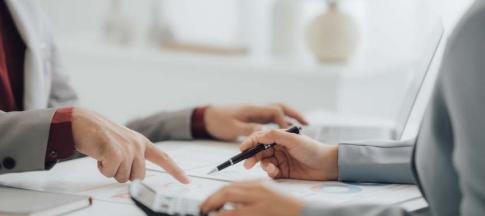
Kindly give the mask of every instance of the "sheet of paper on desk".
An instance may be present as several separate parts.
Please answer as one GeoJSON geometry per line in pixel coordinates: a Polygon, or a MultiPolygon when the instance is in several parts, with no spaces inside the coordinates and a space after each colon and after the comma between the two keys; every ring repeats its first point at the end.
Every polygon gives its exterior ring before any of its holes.
{"type": "Polygon", "coordinates": [[[310,202],[320,202],[330,204],[351,204],[364,203],[387,204],[394,204],[421,197],[421,194],[415,185],[387,184],[376,184],[354,183],[332,182],[304,181],[298,180],[277,180],[275,184],[269,185],[277,190],[281,191],[310,202]]]}
{"type": "MultiPolygon", "coordinates": [[[[203,200],[208,196],[227,183],[222,181],[217,181],[201,178],[191,178],[191,183],[186,185],[182,184],[166,173],[154,172],[149,171],[143,181],[144,184],[148,185],[153,189],[162,193],[175,194],[203,200]]],[[[131,201],[128,189],[128,184],[116,184],[112,185],[109,185],[80,193],[84,195],[89,195],[98,200],[131,204],[131,201]]]]}
{"type": "Polygon", "coordinates": [[[215,165],[211,166],[188,171],[188,175],[192,176],[223,181],[229,181],[227,182],[246,180],[269,180],[270,178],[262,169],[258,164],[253,168],[249,170],[245,169],[242,163],[234,165],[223,170],[219,172],[209,175],[208,172],[215,168],[215,165]]]}
{"type": "MultiPolygon", "coordinates": [[[[191,176],[226,181],[252,180],[255,179],[269,179],[266,173],[257,164],[252,170],[247,170],[242,166],[242,162],[212,175],[208,175],[207,173],[221,163],[240,152],[238,146],[233,143],[227,143],[210,141],[186,142],[179,141],[175,142],[170,141],[157,144],[158,148],[168,153],[187,174],[191,176]]],[[[147,163],[147,168],[156,171],[162,171],[164,170],[152,163],[147,163]]]]}
{"type": "MultiPolygon", "coordinates": [[[[231,154],[238,151],[237,145],[233,143],[225,143],[210,141],[200,141],[196,142],[192,141],[170,141],[156,144],[158,148],[170,155],[182,169],[186,171],[203,167],[205,167],[220,163],[220,162],[226,160],[227,154],[231,154]]],[[[160,167],[150,162],[147,162],[147,168],[154,170],[163,171],[160,167]]]]}

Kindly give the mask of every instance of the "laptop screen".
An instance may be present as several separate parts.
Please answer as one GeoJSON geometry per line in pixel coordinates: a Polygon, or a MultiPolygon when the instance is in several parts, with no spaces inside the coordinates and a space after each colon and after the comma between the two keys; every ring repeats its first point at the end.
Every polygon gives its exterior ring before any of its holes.
{"type": "Polygon", "coordinates": [[[431,67],[434,59],[437,57],[437,51],[443,37],[444,31],[442,25],[438,24],[431,32],[426,41],[425,46],[421,55],[420,61],[417,65],[415,75],[410,85],[404,98],[403,104],[396,123],[396,139],[398,140],[412,138],[417,135],[418,130],[421,120],[424,115],[424,111],[431,96],[429,92],[431,92],[435,81],[438,69],[431,67]]]}

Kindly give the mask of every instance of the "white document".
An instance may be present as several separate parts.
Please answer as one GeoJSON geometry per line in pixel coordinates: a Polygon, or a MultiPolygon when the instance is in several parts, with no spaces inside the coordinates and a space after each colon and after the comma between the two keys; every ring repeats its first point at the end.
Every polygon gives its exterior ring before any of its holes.
{"type": "Polygon", "coordinates": [[[267,180],[271,179],[262,168],[257,164],[254,168],[247,170],[249,169],[244,168],[242,161],[241,163],[234,165],[223,170],[209,175],[208,172],[215,168],[217,164],[206,167],[201,168],[188,171],[189,176],[198,177],[216,180],[232,182],[232,181],[253,180],[267,180]]]}
{"type": "MultiPolygon", "coordinates": [[[[226,143],[211,141],[171,141],[169,142],[164,142],[156,144],[159,149],[169,154],[172,159],[174,159],[181,168],[186,171],[207,167],[220,163],[227,159],[227,155],[233,154],[238,152],[236,143],[226,143]]],[[[150,162],[147,162],[147,168],[156,171],[164,171],[160,167],[150,162]]]]}
{"type": "MultiPolygon", "coordinates": [[[[200,178],[191,178],[191,183],[186,185],[179,182],[169,175],[164,173],[148,171],[143,183],[149,186],[160,193],[173,194],[194,198],[202,200],[227,183],[222,181],[216,181],[200,178]]],[[[89,195],[98,200],[131,204],[131,201],[128,189],[129,183],[124,184],[119,184],[105,185],[88,191],[84,191],[79,194],[84,194],[89,195]]]]}
{"type": "MultiPolygon", "coordinates": [[[[234,143],[229,143],[210,141],[197,142],[191,141],[175,141],[170,142],[164,142],[157,144],[158,148],[168,153],[186,172],[189,176],[198,177],[216,180],[227,181],[253,180],[260,179],[270,179],[267,175],[261,168],[259,164],[249,170],[245,169],[242,162],[216,173],[209,175],[207,173],[223,162],[240,153],[238,145],[234,143]]],[[[147,163],[147,169],[155,171],[164,171],[163,169],[152,163],[147,163]]]]}
{"type": "Polygon", "coordinates": [[[278,180],[269,185],[277,191],[288,194],[309,202],[313,202],[329,204],[356,204],[360,203],[375,204],[395,204],[421,197],[421,194],[415,185],[388,184],[369,184],[347,183],[332,181],[323,182],[319,181],[284,180],[278,180]]]}

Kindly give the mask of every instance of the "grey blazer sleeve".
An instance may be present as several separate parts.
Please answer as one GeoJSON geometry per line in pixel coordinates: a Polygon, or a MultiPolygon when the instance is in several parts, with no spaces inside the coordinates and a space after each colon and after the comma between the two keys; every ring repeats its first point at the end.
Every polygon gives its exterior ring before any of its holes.
{"type": "Polygon", "coordinates": [[[0,111],[0,159],[3,163],[0,167],[0,174],[14,172],[38,170],[45,170],[45,152],[47,147],[49,131],[52,118],[56,110],[51,109],[47,109],[45,110],[38,110],[18,112],[8,112],[8,113],[0,111]]]}
{"type": "Polygon", "coordinates": [[[445,101],[448,105],[448,110],[450,114],[453,130],[454,147],[452,157],[453,164],[456,169],[461,198],[458,202],[460,215],[485,215],[485,159],[484,155],[485,151],[485,85],[485,24],[485,3],[482,1],[477,1],[469,16],[464,23],[460,23],[460,31],[454,38],[450,39],[450,45],[446,60],[443,66],[443,81],[445,101]]]}
{"type": "Polygon", "coordinates": [[[415,183],[411,166],[412,151],[416,139],[411,140],[403,141],[389,141],[381,142],[377,141],[369,142],[343,143],[339,145],[338,159],[339,173],[339,181],[345,181],[368,182],[397,183],[415,183]]]}
{"type": "Polygon", "coordinates": [[[187,109],[183,110],[169,112],[161,112],[147,117],[134,120],[128,123],[127,127],[140,133],[145,136],[153,142],[157,142],[167,140],[187,140],[192,139],[191,128],[191,116],[194,109],[187,109]]]}
{"type": "Polygon", "coordinates": [[[311,205],[306,206],[302,211],[301,216],[322,216],[345,215],[352,216],[350,215],[369,216],[409,216],[410,214],[405,211],[405,210],[398,206],[392,206],[364,204],[358,205],[343,205],[339,206],[311,205]]]}

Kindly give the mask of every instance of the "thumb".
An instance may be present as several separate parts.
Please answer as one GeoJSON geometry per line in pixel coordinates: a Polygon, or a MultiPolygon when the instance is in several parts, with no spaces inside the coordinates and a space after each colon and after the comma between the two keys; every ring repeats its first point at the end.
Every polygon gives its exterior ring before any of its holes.
{"type": "Polygon", "coordinates": [[[264,128],[264,126],[260,124],[255,123],[237,122],[236,124],[237,130],[240,135],[248,136],[254,133],[255,132],[262,131],[264,128]]]}

